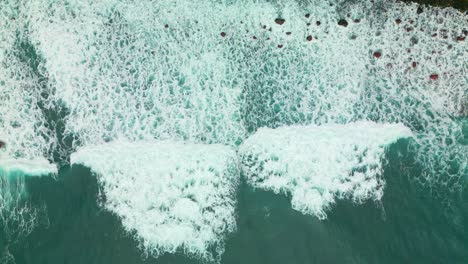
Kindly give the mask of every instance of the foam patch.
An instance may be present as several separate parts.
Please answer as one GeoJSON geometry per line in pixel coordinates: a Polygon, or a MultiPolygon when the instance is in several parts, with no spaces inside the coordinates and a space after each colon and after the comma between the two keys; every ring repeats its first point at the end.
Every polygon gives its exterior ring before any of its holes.
{"type": "Polygon", "coordinates": [[[467,173],[462,161],[468,158],[466,148],[456,144],[464,135],[456,116],[466,116],[467,95],[466,90],[466,31],[464,14],[452,8],[424,7],[422,13],[417,12],[418,5],[387,1],[310,1],[306,3],[294,1],[275,3],[264,1],[199,1],[191,3],[178,0],[150,1],[56,1],[51,6],[48,0],[29,1],[21,10],[29,26],[30,39],[44,59],[41,65],[47,71],[52,98],[67,107],[65,135],[76,138],[73,148],[111,141],[121,137],[130,140],[176,139],[202,143],[218,143],[236,146],[259,128],[298,124],[302,125],[335,123],[344,124],[361,120],[370,120],[381,123],[403,123],[416,134],[411,146],[424,170],[425,182],[431,184],[443,184],[467,173]],[[285,20],[280,25],[274,21],[279,18],[285,20]]]}
{"type": "Polygon", "coordinates": [[[235,214],[235,195],[239,179],[235,152],[228,147],[219,145],[188,144],[173,142],[130,143],[124,142],[116,142],[107,144],[82,148],[72,155],[71,164],[82,164],[91,168],[97,175],[105,197],[104,207],[119,216],[125,229],[131,233],[135,233],[145,251],[157,256],[164,253],[173,253],[179,250],[191,255],[210,260],[219,257],[224,250],[223,245],[224,236],[236,229],[235,214]]]}
{"type": "MultiPolygon", "coordinates": [[[[133,3],[114,1],[95,3],[91,1],[85,4],[57,4],[52,7],[35,0],[28,9],[32,18],[32,36],[46,59],[45,65],[49,70],[51,82],[56,89],[55,97],[69,109],[70,113],[67,117],[66,133],[76,135],[79,139],[77,146],[107,142],[120,137],[132,140],[174,139],[205,143],[240,144],[245,133],[242,125],[239,106],[241,101],[242,83],[235,80],[236,64],[225,58],[226,48],[215,41],[215,35],[197,30],[217,27],[223,14],[217,15],[214,20],[202,16],[197,18],[199,28],[195,28],[195,13],[191,13],[190,4],[177,2],[179,15],[171,16],[172,2],[153,3],[149,2],[133,3]],[[143,13],[147,18],[141,20],[143,13]],[[182,13],[188,17],[182,18],[182,13]]],[[[207,2],[193,8],[206,8],[214,12],[219,8],[207,2]]]]}
{"type": "Polygon", "coordinates": [[[244,142],[241,146],[239,152],[243,172],[246,176],[249,183],[255,187],[291,195],[293,208],[305,214],[312,214],[321,219],[326,218],[326,211],[337,199],[350,198],[356,202],[362,202],[367,199],[379,200],[383,194],[384,180],[381,178],[385,148],[399,139],[413,136],[410,129],[400,124],[378,124],[371,122],[357,122],[344,125],[300,126],[282,127],[275,129],[262,128],[244,142]]]}
{"type": "MultiPolygon", "coordinates": [[[[44,93],[47,89],[45,85],[44,77],[41,73],[43,69],[38,68],[38,58],[34,47],[29,40],[27,30],[27,19],[21,16],[19,1],[0,1],[0,139],[2,143],[0,147],[0,237],[1,243],[13,244],[22,238],[30,234],[37,225],[41,214],[45,211],[44,208],[35,207],[31,205],[27,198],[27,190],[25,184],[25,178],[29,176],[38,176],[57,172],[56,166],[50,163],[49,159],[56,140],[49,125],[43,113],[48,101],[44,93]]],[[[12,257],[7,248],[2,248],[0,254],[0,263],[11,263],[12,257]]]]}
{"type": "Polygon", "coordinates": [[[51,174],[57,174],[57,167],[53,164],[51,164],[48,160],[39,158],[39,159],[32,160],[10,159],[11,160],[0,159],[0,170],[7,174],[11,174],[17,172],[30,176],[39,176],[51,174]]]}
{"type": "Polygon", "coordinates": [[[32,44],[29,40],[26,31],[26,21],[19,17],[19,7],[12,1],[1,1],[0,6],[0,43],[0,141],[4,142],[0,148],[0,169],[9,170],[6,166],[13,168],[22,169],[33,174],[42,173],[54,173],[57,169],[47,161],[55,142],[52,130],[43,114],[43,110],[47,107],[47,101],[45,93],[44,79],[38,67],[39,59],[32,44]],[[33,168],[25,168],[28,162],[34,164],[33,168]],[[39,159],[42,167],[37,171],[39,159]],[[21,164],[15,167],[14,163],[21,164]]]}

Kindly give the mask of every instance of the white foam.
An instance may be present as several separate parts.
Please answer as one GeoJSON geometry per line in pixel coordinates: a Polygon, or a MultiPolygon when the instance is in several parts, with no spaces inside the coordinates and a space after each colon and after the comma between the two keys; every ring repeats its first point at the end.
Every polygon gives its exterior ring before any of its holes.
{"type": "Polygon", "coordinates": [[[51,174],[55,174],[58,172],[55,164],[52,164],[47,160],[43,158],[38,158],[33,160],[17,159],[0,159],[0,170],[3,170],[5,173],[10,174],[16,172],[26,175],[31,176],[39,176],[51,174]]]}
{"type": "Polygon", "coordinates": [[[384,181],[381,177],[383,160],[386,146],[395,142],[399,139],[413,136],[410,129],[401,124],[378,124],[371,122],[358,122],[345,125],[332,124],[319,126],[299,126],[283,127],[275,129],[261,128],[241,145],[239,152],[243,171],[247,178],[249,183],[255,187],[291,195],[293,208],[305,214],[312,214],[322,219],[326,218],[326,210],[338,199],[350,197],[357,202],[361,202],[367,199],[379,200],[383,194],[384,181]]]}
{"type": "Polygon", "coordinates": [[[26,45],[27,39],[23,33],[25,21],[15,18],[15,11],[11,10],[8,1],[3,1],[0,4],[0,41],[0,140],[7,144],[0,149],[0,166],[1,168],[8,159],[8,164],[12,164],[12,160],[36,160],[47,158],[54,143],[54,139],[51,135],[50,127],[47,127],[45,119],[39,106],[39,102],[43,101],[41,96],[42,88],[39,77],[31,68],[28,61],[25,58],[27,51],[21,49],[20,45],[26,45]]]}
{"type": "Polygon", "coordinates": [[[239,1],[228,3],[216,1],[198,1],[189,3],[179,0],[145,1],[101,1],[59,2],[49,5],[47,0],[28,2],[23,9],[25,20],[29,21],[31,40],[43,56],[54,100],[65,104],[70,112],[66,119],[65,135],[77,137],[74,147],[103,143],[121,137],[130,140],[177,139],[195,142],[237,145],[250,133],[263,126],[274,127],[293,124],[347,123],[360,120],[371,120],[383,123],[400,122],[411,128],[417,137],[412,146],[425,170],[428,181],[442,181],[465,174],[466,166],[452,167],[453,160],[461,161],[467,158],[466,149],[450,142],[457,142],[463,132],[453,116],[466,115],[467,96],[465,71],[466,41],[457,41],[456,37],[465,35],[464,14],[456,10],[426,7],[421,15],[416,12],[417,5],[398,3],[394,1],[311,1],[307,3],[288,1],[279,3],[239,1]],[[287,20],[281,27],[273,22],[279,15],[287,20]],[[343,27],[336,23],[341,18],[346,18],[349,26],[343,27]],[[382,51],[382,58],[375,59],[373,51],[382,51]],[[430,80],[430,74],[438,74],[438,81],[430,80]],[[308,35],[313,37],[312,42],[305,41],[308,35]]]}
{"type": "Polygon", "coordinates": [[[104,207],[110,211],[121,217],[124,228],[131,233],[135,232],[136,236],[147,253],[158,255],[179,250],[209,260],[221,255],[223,251],[223,241],[226,234],[235,230],[235,194],[239,179],[235,152],[228,147],[219,145],[186,144],[178,142],[143,142],[131,143],[119,141],[102,145],[81,148],[71,156],[71,164],[82,164],[91,168],[97,175],[105,196],[104,207]]]}
{"type": "MultiPolygon", "coordinates": [[[[66,105],[70,112],[67,118],[66,133],[78,135],[80,145],[103,143],[121,137],[131,140],[180,139],[205,143],[225,143],[231,145],[240,143],[245,134],[240,117],[239,107],[242,82],[236,84],[232,79],[236,71],[235,66],[224,57],[225,47],[213,44],[213,37],[205,38],[203,32],[196,36],[190,26],[193,21],[176,21],[175,17],[167,13],[171,2],[150,3],[152,2],[128,3],[124,1],[104,1],[98,4],[91,1],[70,8],[60,4],[50,7],[36,0],[28,10],[32,18],[32,36],[45,58],[51,81],[56,89],[55,97],[66,105]],[[187,38],[179,38],[164,27],[166,22],[177,28],[178,34],[185,35],[183,27],[187,25],[187,38]],[[147,17],[142,20],[142,13],[147,17]]],[[[214,20],[198,17],[203,26],[214,27],[221,17],[214,20]]],[[[194,20],[194,15],[184,3],[178,10],[194,20]]]]}
{"type": "MultiPolygon", "coordinates": [[[[0,214],[1,238],[2,242],[8,244],[14,244],[19,238],[29,235],[38,223],[39,215],[44,212],[44,208],[34,207],[27,201],[27,191],[24,181],[27,176],[37,176],[56,172],[56,167],[47,162],[55,143],[55,139],[39,105],[47,106],[47,100],[40,95],[44,90],[44,84],[39,76],[32,67],[34,63],[30,49],[34,49],[32,45],[28,42],[27,19],[22,16],[19,11],[21,4],[14,0],[1,0],[0,5],[0,141],[7,143],[0,148],[0,214]]],[[[4,259],[3,250],[0,254],[0,263],[3,259],[9,263],[9,258],[4,259]]]]}
{"type": "MultiPolygon", "coordinates": [[[[72,148],[91,146],[121,138],[131,141],[180,140],[202,143],[218,143],[231,146],[237,146],[251,133],[264,126],[344,124],[361,120],[371,120],[381,123],[402,123],[413,131],[416,139],[409,144],[424,172],[420,174],[431,184],[435,182],[448,189],[458,184],[457,178],[467,174],[468,148],[456,143],[464,136],[461,127],[453,117],[466,115],[467,96],[466,89],[466,41],[456,41],[466,27],[465,15],[457,10],[426,7],[421,15],[416,14],[417,5],[387,0],[340,1],[336,0],[286,1],[259,1],[113,0],[92,1],[47,0],[25,1],[5,0],[0,3],[0,139],[7,141],[8,147],[2,158],[33,160],[43,157],[53,161],[53,150],[58,144],[55,130],[44,116],[39,103],[51,108],[57,106],[66,107],[64,137],[73,138],[72,148]],[[36,73],[19,54],[26,52],[15,43],[18,39],[30,42],[41,59],[36,73]],[[346,18],[349,24],[346,28],[336,24],[339,18],[346,18]],[[280,16],[287,22],[281,26],[273,21],[280,16]],[[379,60],[372,55],[377,49],[383,53],[379,60]],[[38,72],[47,79],[47,84],[40,83],[38,72]],[[430,80],[429,75],[438,74],[438,80],[430,80]],[[394,23],[397,18],[402,20],[401,24],[394,23]],[[310,34],[312,41],[305,41],[310,34]]],[[[174,209],[184,205],[191,208],[190,203],[182,202],[174,209]]],[[[179,218],[189,217],[180,213],[179,218]]]]}

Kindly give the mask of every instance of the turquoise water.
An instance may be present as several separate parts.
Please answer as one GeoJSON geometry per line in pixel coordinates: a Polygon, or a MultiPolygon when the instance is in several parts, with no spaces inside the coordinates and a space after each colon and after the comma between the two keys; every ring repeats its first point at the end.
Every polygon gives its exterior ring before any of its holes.
{"type": "Polygon", "coordinates": [[[0,1],[0,141],[5,143],[0,149],[0,263],[464,263],[468,262],[468,183],[468,100],[466,15],[452,8],[424,7],[392,1],[188,1],[178,0],[146,1],[108,0],[97,1],[49,0],[24,1],[8,0],[0,1]]]}
{"type": "MultiPolygon", "coordinates": [[[[243,183],[238,193],[238,231],[228,237],[222,263],[422,263],[464,263],[468,258],[468,235],[465,227],[468,222],[468,198],[465,193],[451,196],[449,205],[443,203],[432,194],[410,180],[419,170],[403,169],[412,166],[407,153],[399,158],[397,152],[406,149],[407,142],[401,141],[389,149],[389,164],[384,168],[387,187],[381,203],[368,202],[362,205],[356,205],[348,201],[339,201],[326,220],[322,221],[291,209],[288,198],[263,191],[256,191],[243,183]]],[[[157,259],[142,256],[135,241],[123,230],[118,217],[100,208],[97,202],[98,188],[95,176],[85,167],[64,168],[58,180],[47,178],[31,178],[27,183],[31,200],[45,202],[47,206],[47,222],[39,225],[32,234],[9,247],[10,252],[16,257],[16,263],[200,263],[196,260],[187,258],[182,254],[165,255],[157,259]]]]}

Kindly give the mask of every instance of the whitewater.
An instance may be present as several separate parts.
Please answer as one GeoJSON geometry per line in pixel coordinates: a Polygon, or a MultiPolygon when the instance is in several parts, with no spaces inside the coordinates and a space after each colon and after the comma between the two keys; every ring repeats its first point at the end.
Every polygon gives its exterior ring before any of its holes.
{"type": "Polygon", "coordinates": [[[468,55],[466,14],[451,8],[428,7],[418,13],[418,5],[389,1],[196,1],[168,0],[158,1],[102,0],[98,1],[48,0],[27,1],[5,0],[0,3],[0,138],[5,144],[0,150],[0,219],[11,242],[31,233],[42,209],[28,205],[24,179],[30,177],[57,177],[61,168],[80,164],[90,168],[97,179],[101,193],[99,203],[102,208],[118,216],[125,231],[137,241],[142,252],[155,257],[180,251],[192,257],[219,262],[224,252],[226,238],[237,231],[237,193],[242,180],[254,188],[273,192],[288,198],[294,210],[324,221],[338,200],[348,199],[359,205],[369,200],[379,203],[385,194],[386,179],[382,176],[390,146],[403,140],[414,157],[414,165],[422,168],[420,176],[411,180],[423,186],[449,193],[459,191],[468,177],[468,145],[465,138],[468,109],[468,55]]]}

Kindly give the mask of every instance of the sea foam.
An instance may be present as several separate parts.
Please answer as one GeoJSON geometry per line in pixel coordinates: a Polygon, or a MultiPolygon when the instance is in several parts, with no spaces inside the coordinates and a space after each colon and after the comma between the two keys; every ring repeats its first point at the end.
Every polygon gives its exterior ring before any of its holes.
{"type": "Polygon", "coordinates": [[[416,4],[406,4],[393,1],[312,1],[305,3],[294,1],[275,3],[264,1],[198,1],[189,3],[179,0],[149,1],[58,1],[50,5],[48,0],[29,1],[20,10],[28,24],[29,38],[43,58],[40,64],[47,74],[51,98],[68,109],[64,134],[75,139],[72,148],[108,142],[120,137],[133,141],[158,139],[181,140],[203,143],[220,143],[236,147],[251,133],[262,127],[335,123],[344,124],[361,120],[370,120],[381,123],[402,123],[412,130],[416,139],[410,146],[423,170],[422,183],[444,185],[465,174],[468,168],[462,161],[467,159],[466,147],[456,143],[464,136],[456,117],[466,116],[467,95],[466,84],[466,34],[464,14],[452,8],[445,9],[426,7],[418,14],[416,4]],[[274,22],[278,16],[286,20],[282,26],[274,22]],[[346,19],[347,27],[338,24],[339,19],[346,19]]]}
{"type": "Polygon", "coordinates": [[[383,167],[383,161],[386,147],[400,139],[414,136],[410,129],[401,124],[378,124],[371,122],[358,122],[345,125],[334,124],[318,126],[298,126],[282,127],[275,129],[263,128],[259,130],[242,144],[239,151],[243,172],[247,178],[248,182],[255,187],[291,195],[293,208],[305,214],[312,214],[322,219],[326,218],[326,211],[334,203],[336,199],[349,198],[356,202],[362,202],[367,199],[379,200],[383,194],[384,180],[381,176],[383,167]]]}
{"type": "Polygon", "coordinates": [[[56,173],[56,166],[51,164],[48,160],[50,154],[55,144],[55,139],[52,130],[43,114],[43,109],[47,107],[46,95],[42,94],[45,90],[44,81],[38,69],[34,49],[28,38],[26,30],[26,21],[18,18],[18,7],[11,1],[4,0],[0,4],[0,59],[0,141],[5,143],[0,149],[0,170],[8,171],[19,170],[32,175],[56,173]]]}
{"type": "Polygon", "coordinates": [[[208,145],[173,142],[149,142],[131,143],[118,141],[113,143],[82,148],[71,156],[71,164],[82,164],[89,167],[96,173],[104,195],[103,207],[121,217],[124,228],[130,233],[134,233],[146,252],[157,256],[164,253],[173,253],[179,250],[191,255],[209,260],[220,256],[224,250],[223,241],[226,234],[235,230],[235,194],[239,180],[239,175],[235,152],[228,147],[220,145],[208,145]]]}
{"type": "MultiPolygon", "coordinates": [[[[6,150],[0,154],[4,160],[55,160],[54,151],[65,152],[64,160],[68,159],[68,152],[122,139],[134,142],[160,140],[183,140],[200,143],[238,146],[253,132],[290,125],[315,127],[332,123],[345,124],[368,119],[380,123],[402,123],[415,134],[409,147],[423,171],[420,175],[422,184],[456,190],[462,176],[467,175],[468,147],[459,143],[464,137],[462,128],[456,117],[467,117],[466,41],[460,39],[467,36],[465,14],[456,10],[425,7],[422,13],[417,12],[417,5],[385,0],[343,1],[339,0],[283,1],[197,1],[171,0],[149,1],[106,0],[98,1],[45,0],[27,1],[5,0],[0,2],[0,138],[8,143],[6,150]],[[70,150],[60,150],[60,138],[70,139],[70,150]],[[50,119],[63,121],[63,130],[58,130],[50,119]],[[55,117],[49,112],[58,108],[64,109],[63,114],[55,117]],[[340,19],[347,19],[346,27],[337,24],[340,19]],[[281,26],[274,21],[280,17],[286,20],[281,26]]],[[[124,175],[147,174],[148,167],[142,167],[124,175]]],[[[376,180],[375,189],[366,194],[381,193],[381,180],[376,180]]],[[[317,205],[315,215],[325,216],[317,205]]],[[[119,174],[118,180],[125,183],[124,176],[119,174]]],[[[329,192],[336,197],[337,188],[329,192]]],[[[100,182],[105,186],[111,179],[100,182]]]]}
{"type": "Polygon", "coordinates": [[[11,159],[0,159],[0,170],[7,174],[11,174],[15,172],[18,172],[25,175],[32,176],[40,176],[44,175],[55,174],[58,172],[55,164],[52,164],[47,160],[43,158],[38,158],[33,160],[11,159]]]}

